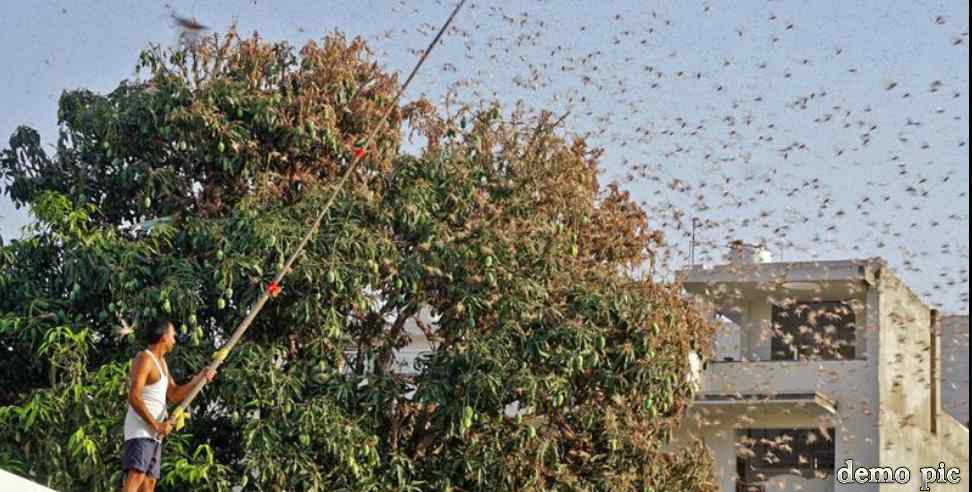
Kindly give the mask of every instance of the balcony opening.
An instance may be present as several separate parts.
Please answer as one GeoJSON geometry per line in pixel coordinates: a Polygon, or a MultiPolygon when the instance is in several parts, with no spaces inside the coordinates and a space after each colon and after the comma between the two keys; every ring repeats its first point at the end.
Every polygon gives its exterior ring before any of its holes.
{"type": "Polygon", "coordinates": [[[737,442],[737,474],[736,491],[741,492],[761,492],[767,489],[766,484],[775,476],[790,475],[813,480],[829,480],[834,476],[835,460],[835,448],[834,429],[814,429],[751,429],[739,432],[737,442]]]}
{"type": "Polygon", "coordinates": [[[851,306],[841,301],[828,301],[826,302],[799,302],[783,305],[774,305],[772,311],[773,336],[771,344],[772,360],[855,360],[855,312],[851,306]]]}

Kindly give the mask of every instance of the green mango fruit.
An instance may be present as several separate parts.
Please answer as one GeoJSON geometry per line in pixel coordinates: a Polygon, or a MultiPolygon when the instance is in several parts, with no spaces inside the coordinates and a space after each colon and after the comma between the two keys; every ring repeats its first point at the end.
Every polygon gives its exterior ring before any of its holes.
{"type": "Polygon", "coordinates": [[[226,306],[226,300],[222,298],[219,298],[217,302],[217,308],[220,310],[224,309],[226,306]]]}

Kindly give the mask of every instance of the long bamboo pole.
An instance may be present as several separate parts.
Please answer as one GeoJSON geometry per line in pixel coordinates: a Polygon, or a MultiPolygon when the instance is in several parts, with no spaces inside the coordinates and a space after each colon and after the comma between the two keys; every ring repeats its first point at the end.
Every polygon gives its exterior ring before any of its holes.
{"type": "MultiPolygon", "coordinates": [[[[214,371],[218,369],[229,354],[236,346],[255,318],[266,304],[280,289],[279,285],[319,227],[342,188],[357,166],[365,156],[363,151],[371,144],[378,131],[383,127],[392,111],[396,108],[399,100],[441,37],[448,28],[463,6],[466,0],[460,0],[450,16],[426,49],[386,110],[378,124],[371,131],[362,147],[355,151],[350,164],[326,203],[292,254],[287,260],[282,270],[276,273],[274,279],[250,308],[247,316],[243,319],[227,342],[215,353],[212,361],[207,368],[214,371]]],[[[207,378],[200,378],[185,399],[180,403],[169,417],[167,422],[177,422],[208,382],[207,378]]]]}

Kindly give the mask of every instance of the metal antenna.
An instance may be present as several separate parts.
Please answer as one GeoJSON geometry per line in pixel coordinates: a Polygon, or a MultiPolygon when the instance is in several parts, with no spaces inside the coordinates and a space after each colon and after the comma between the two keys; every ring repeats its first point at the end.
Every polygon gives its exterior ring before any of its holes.
{"type": "Polygon", "coordinates": [[[695,240],[696,230],[697,226],[701,224],[701,220],[696,217],[693,217],[692,222],[692,228],[690,246],[690,267],[695,267],[695,248],[696,238],[695,240]]]}

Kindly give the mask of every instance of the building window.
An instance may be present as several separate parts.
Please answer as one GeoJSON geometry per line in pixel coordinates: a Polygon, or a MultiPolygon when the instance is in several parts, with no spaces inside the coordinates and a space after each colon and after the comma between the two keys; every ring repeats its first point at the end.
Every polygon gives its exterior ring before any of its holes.
{"type": "MultiPolygon", "coordinates": [[[[419,372],[415,367],[417,359],[422,355],[431,352],[427,349],[420,350],[408,349],[395,350],[388,369],[392,374],[407,375],[415,375],[419,372]]],[[[368,351],[362,354],[362,363],[364,370],[364,374],[372,374],[375,370],[375,362],[378,355],[377,351],[368,351]]],[[[358,358],[358,353],[355,351],[347,351],[344,356],[348,362],[344,369],[344,373],[349,373],[354,372],[358,358]]]]}
{"type": "Polygon", "coordinates": [[[751,429],[741,433],[737,446],[737,490],[748,490],[748,488],[759,488],[763,482],[774,476],[781,475],[793,475],[811,479],[830,479],[834,473],[835,457],[834,430],[828,428],[825,432],[819,429],[751,429]]]}
{"type": "Polygon", "coordinates": [[[772,342],[772,360],[798,360],[802,359],[821,360],[855,359],[855,313],[851,306],[843,302],[829,302],[795,303],[782,306],[774,304],[772,312],[773,335],[772,342]]]}

